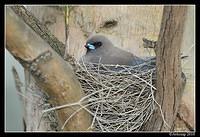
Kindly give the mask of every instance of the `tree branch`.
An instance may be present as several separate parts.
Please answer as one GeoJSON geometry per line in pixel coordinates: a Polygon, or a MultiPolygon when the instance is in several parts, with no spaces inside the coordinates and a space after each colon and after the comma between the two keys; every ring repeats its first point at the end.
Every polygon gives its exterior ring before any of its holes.
{"type": "MultiPolygon", "coordinates": [[[[44,40],[62,57],[64,57],[65,52],[65,45],[61,42],[52,34],[51,33],[48,29],[48,28],[43,25],[32,13],[27,10],[26,9],[24,6],[10,6],[17,15],[24,20],[25,23],[30,27],[44,40]]],[[[68,54],[65,55],[66,56],[65,59],[72,65],[74,65],[74,61],[75,59],[68,54]]]]}
{"type": "MultiPolygon", "coordinates": [[[[43,40],[30,28],[8,7],[6,7],[6,47],[11,54],[22,64],[24,68],[28,69],[33,76],[39,87],[46,91],[50,97],[50,102],[55,106],[60,105],[77,102],[79,100],[84,96],[81,86],[76,77],[70,64],[64,61],[55,51],[50,48],[48,44],[43,40]]],[[[88,112],[84,110],[80,110],[67,124],[64,129],[65,130],[69,131],[86,130],[90,126],[91,120],[90,116],[88,112]]],[[[64,121],[75,111],[80,108],[80,106],[76,106],[72,108],[65,108],[55,111],[58,113],[59,121],[60,125],[63,125],[64,121]]]]}

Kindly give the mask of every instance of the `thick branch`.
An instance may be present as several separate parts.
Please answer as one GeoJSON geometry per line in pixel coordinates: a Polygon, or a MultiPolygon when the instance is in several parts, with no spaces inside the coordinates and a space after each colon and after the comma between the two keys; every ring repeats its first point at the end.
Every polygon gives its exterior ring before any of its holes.
{"type": "MultiPolygon", "coordinates": [[[[65,45],[61,42],[49,31],[47,27],[46,27],[30,12],[23,6],[11,6],[11,7],[16,14],[23,19],[26,24],[30,27],[43,39],[62,57],[64,57],[65,47],[65,45]]],[[[65,57],[68,62],[72,65],[74,65],[74,58],[67,54],[66,53],[65,57]]]]}
{"type": "Polygon", "coordinates": [[[167,131],[171,130],[174,121],[177,115],[178,106],[179,106],[181,99],[182,84],[181,79],[181,61],[180,54],[181,44],[183,32],[184,22],[186,14],[186,10],[187,8],[183,6],[165,6],[164,8],[163,15],[159,37],[157,47],[156,45],[157,69],[157,86],[156,99],[161,106],[164,116],[165,120],[170,127],[167,127],[162,118],[160,114],[159,110],[156,111],[151,120],[146,126],[146,130],[163,131],[167,131]]]}
{"type": "MultiPolygon", "coordinates": [[[[27,69],[31,72],[39,87],[43,89],[49,94],[50,98],[50,102],[54,105],[61,105],[69,103],[73,103],[79,101],[84,95],[81,88],[80,84],[76,78],[71,66],[66,62],[43,40],[30,28],[8,7],[6,9],[6,47],[13,56],[27,69]]],[[[83,109],[77,113],[67,124],[63,130],[69,130],[73,131],[80,130],[86,130],[90,125],[90,115],[83,109]]],[[[66,108],[58,110],[57,111],[59,119],[59,123],[62,125],[67,118],[75,111],[81,107],[75,106],[72,108],[66,108]]]]}

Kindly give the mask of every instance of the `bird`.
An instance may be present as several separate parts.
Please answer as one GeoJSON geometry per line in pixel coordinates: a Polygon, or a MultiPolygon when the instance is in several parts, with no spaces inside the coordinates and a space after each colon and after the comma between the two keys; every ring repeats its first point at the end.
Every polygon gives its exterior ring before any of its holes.
{"type": "MultiPolygon", "coordinates": [[[[141,64],[145,62],[151,62],[151,64],[154,68],[156,65],[156,57],[147,57],[147,59],[142,59],[131,53],[123,50],[113,45],[113,44],[109,39],[102,35],[94,35],[87,40],[85,45],[84,45],[87,50],[85,55],[81,58],[83,59],[82,61],[89,63],[98,63],[107,64],[124,65],[133,66],[141,64]]],[[[183,89],[184,89],[186,82],[186,76],[182,71],[181,73],[181,77],[182,85],[183,89]]],[[[144,66],[143,70],[148,70],[149,68],[149,66],[144,66]]],[[[113,70],[117,71],[119,70],[114,68],[113,70]]],[[[180,58],[184,58],[186,57],[182,57],[180,58]]]]}
{"type": "Polygon", "coordinates": [[[119,48],[115,46],[114,45],[106,36],[97,34],[91,37],[87,40],[85,45],[84,45],[87,50],[85,55],[82,58],[84,62],[97,63],[108,64],[121,65],[125,65],[132,66],[140,64],[144,62],[144,60],[131,53],[119,48]]]}

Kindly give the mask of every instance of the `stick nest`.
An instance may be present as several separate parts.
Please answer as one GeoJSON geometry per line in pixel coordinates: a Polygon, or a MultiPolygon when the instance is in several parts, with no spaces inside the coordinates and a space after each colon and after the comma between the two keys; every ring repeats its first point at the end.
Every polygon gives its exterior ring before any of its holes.
{"type": "Polygon", "coordinates": [[[75,72],[77,76],[86,95],[85,94],[84,100],[86,104],[88,111],[93,117],[92,123],[90,127],[95,131],[139,131],[146,121],[147,122],[149,120],[155,108],[154,92],[156,91],[155,84],[156,77],[155,76],[155,61],[149,60],[142,64],[134,66],[116,65],[101,64],[77,62],[75,72]]]}

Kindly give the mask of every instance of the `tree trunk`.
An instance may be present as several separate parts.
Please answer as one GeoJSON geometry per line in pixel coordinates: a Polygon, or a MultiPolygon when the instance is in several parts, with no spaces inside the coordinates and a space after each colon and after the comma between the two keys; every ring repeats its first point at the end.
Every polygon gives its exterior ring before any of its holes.
{"type": "MultiPolygon", "coordinates": [[[[76,78],[71,66],[66,62],[46,43],[21,20],[8,6],[6,9],[6,47],[13,56],[22,64],[24,68],[28,70],[34,78],[38,86],[46,92],[47,92],[50,97],[49,102],[55,106],[66,105],[64,104],[74,103],[78,102],[84,95],[80,84],[76,78]]],[[[62,126],[67,118],[73,113],[77,110],[80,109],[68,122],[64,127],[64,130],[71,131],[87,130],[91,123],[89,114],[86,110],[82,109],[80,105],[85,105],[80,103],[73,106],[73,108],[69,107],[56,110],[58,117],[59,122],[59,126],[62,126]]],[[[35,128],[31,130],[36,130],[35,128]]]]}
{"type": "Polygon", "coordinates": [[[159,107],[155,112],[150,121],[144,126],[144,130],[157,131],[168,131],[172,130],[174,121],[177,115],[177,111],[181,100],[182,90],[181,71],[182,73],[181,66],[181,61],[180,54],[181,44],[183,32],[184,24],[186,13],[187,8],[184,6],[165,6],[164,8],[160,32],[158,40],[158,46],[156,47],[157,77],[157,89],[155,97],[156,101],[160,104],[162,110],[161,114],[159,107]]]}

